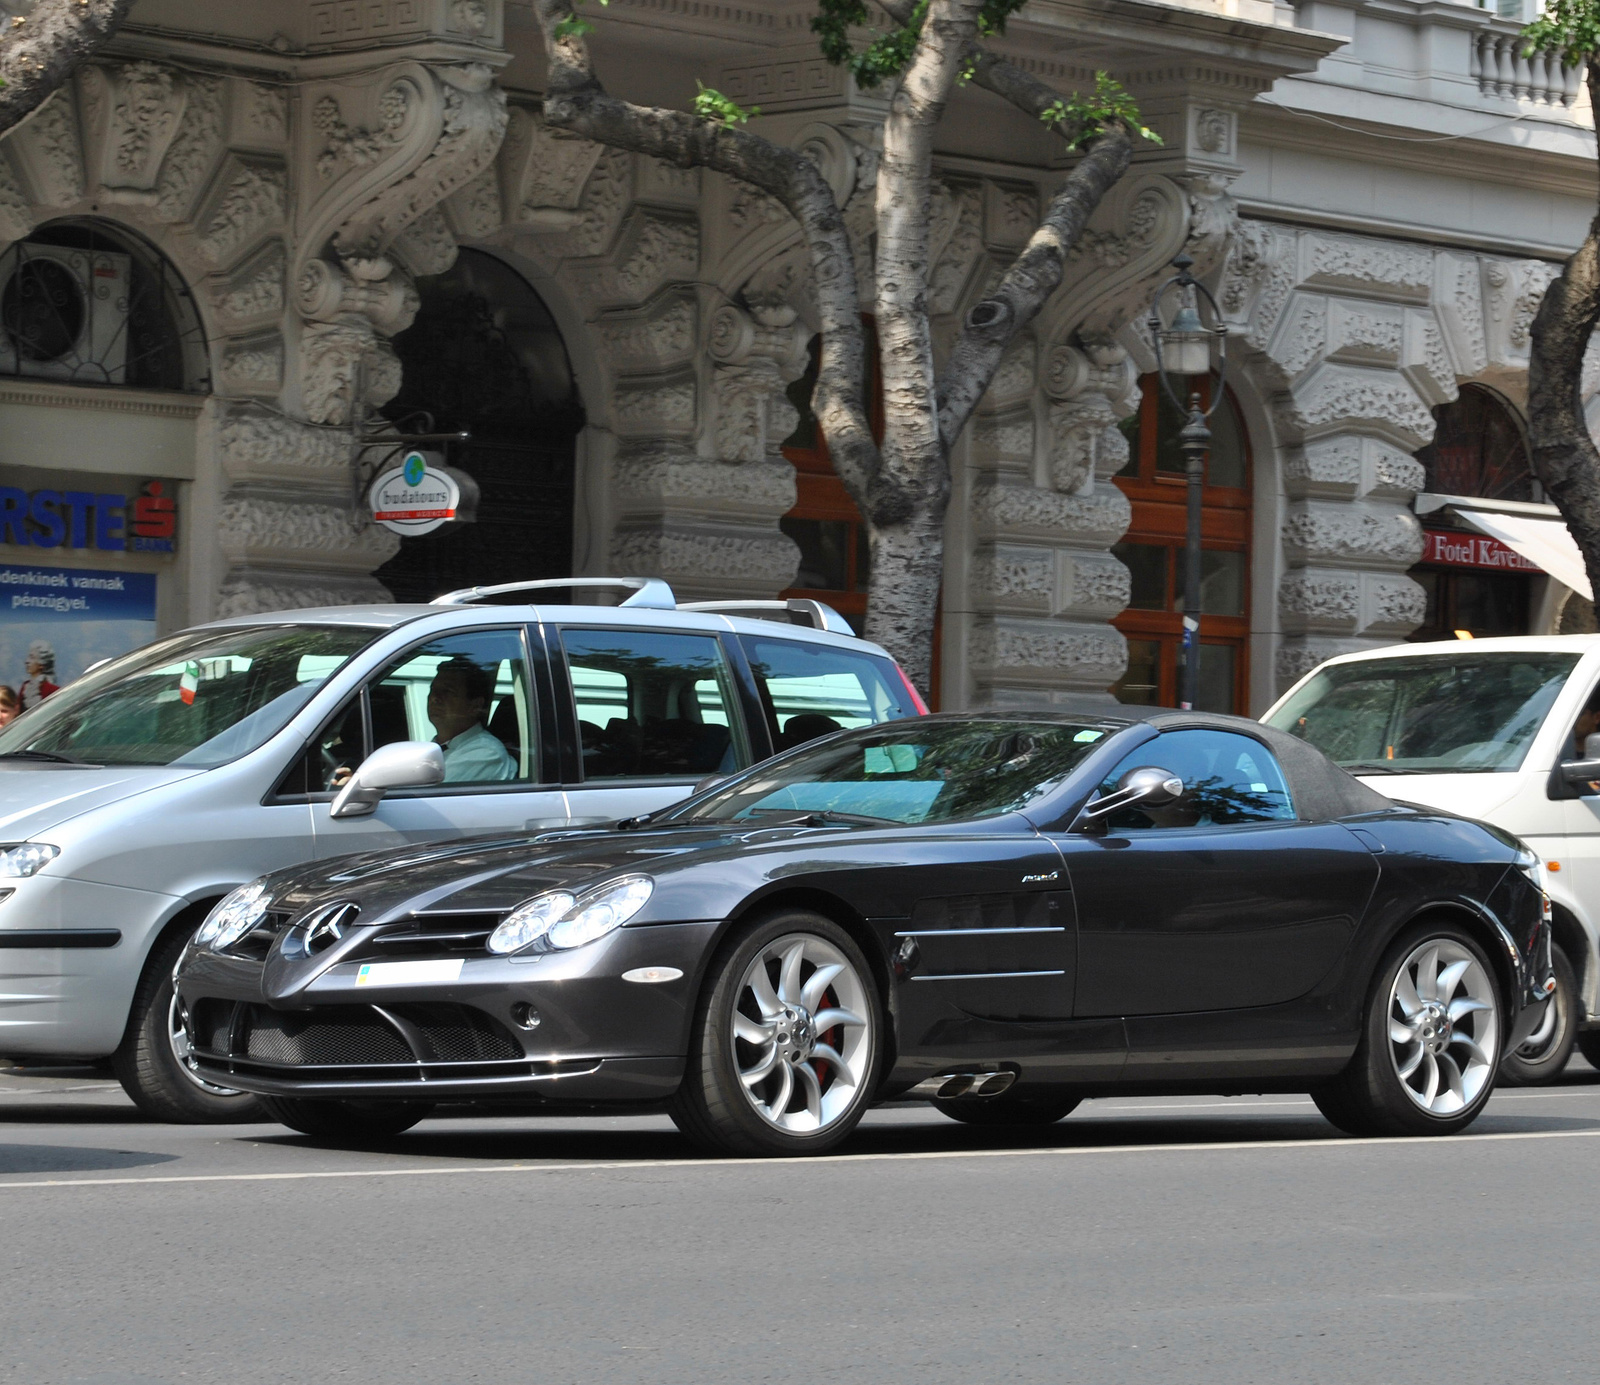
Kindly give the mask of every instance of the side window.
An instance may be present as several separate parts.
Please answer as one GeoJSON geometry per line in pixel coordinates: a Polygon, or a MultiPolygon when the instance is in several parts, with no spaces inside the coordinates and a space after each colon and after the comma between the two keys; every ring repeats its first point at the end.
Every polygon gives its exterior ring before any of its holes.
{"type": "Polygon", "coordinates": [[[407,652],[367,688],[373,747],[404,740],[436,741],[444,748],[445,784],[481,783],[538,780],[526,659],[520,630],[479,630],[442,638],[407,652]]]}
{"type": "Polygon", "coordinates": [[[751,761],[736,713],[733,679],[720,641],[713,636],[606,629],[564,629],[560,634],[576,711],[584,781],[635,778],[687,778],[729,772],[751,761]]]}
{"type": "Polygon", "coordinates": [[[784,751],[834,731],[868,725],[914,715],[916,711],[899,677],[884,659],[821,644],[759,636],[744,636],[741,641],[757,683],[775,749],[784,751]]]}
{"type": "Polygon", "coordinates": [[[1287,785],[1274,756],[1258,741],[1236,733],[1196,729],[1167,732],[1133,751],[1108,774],[1099,789],[1102,795],[1113,791],[1119,778],[1130,769],[1150,764],[1171,771],[1181,778],[1186,788],[1178,801],[1164,807],[1131,808],[1115,814],[1106,821],[1111,834],[1142,830],[1237,825],[1268,821],[1293,821],[1295,816],[1287,785]]]}

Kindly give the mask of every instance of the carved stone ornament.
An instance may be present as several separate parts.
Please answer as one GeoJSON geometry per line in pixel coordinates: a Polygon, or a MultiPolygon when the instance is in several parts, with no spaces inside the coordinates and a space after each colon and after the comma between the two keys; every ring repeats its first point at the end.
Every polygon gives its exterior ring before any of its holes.
{"type": "Polygon", "coordinates": [[[379,408],[397,394],[401,383],[400,364],[388,342],[376,334],[363,318],[307,325],[302,336],[302,404],[308,418],[316,423],[343,425],[355,417],[357,400],[370,408],[379,408]]]}
{"type": "Polygon", "coordinates": [[[103,66],[93,65],[84,70],[83,89],[86,107],[99,137],[101,160],[95,173],[108,201],[151,205],[156,199],[156,181],[168,149],[180,131],[190,91],[184,74],[148,60],[103,66]]]}
{"type": "Polygon", "coordinates": [[[605,146],[548,127],[537,112],[520,106],[511,112],[500,164],[503,202],[510,222],[537,231],[559,231],[577,226],[584,190],[605,146]]]}
{"type": "Polygon", "coordinates": [[[1232,135],[1232,116],[1224,111],[1213,109],[1204,109],[1197,112],[1195,119],[1195,142],[1202,152],[1227,156],[1231,151],[1232,135]]]}

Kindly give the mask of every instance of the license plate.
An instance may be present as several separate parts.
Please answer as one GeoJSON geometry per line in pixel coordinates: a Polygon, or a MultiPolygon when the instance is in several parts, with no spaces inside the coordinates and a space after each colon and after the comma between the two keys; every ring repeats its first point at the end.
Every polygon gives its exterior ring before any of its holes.
{"type": "Polygon", "coordinates": [[[463,965],[463,959],[452,959],[369,963],[360,965],[356,978],[356,986],[411,985],[453,981],[459,978],[463,965]]]}

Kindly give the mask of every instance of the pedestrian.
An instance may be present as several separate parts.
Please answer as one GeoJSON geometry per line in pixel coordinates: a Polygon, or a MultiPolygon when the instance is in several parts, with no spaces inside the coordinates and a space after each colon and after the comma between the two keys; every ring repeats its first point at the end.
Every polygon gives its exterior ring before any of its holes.
{"type": "Polygon", "coordinates": [[[29,644],[25,657],[26,678],[19,689],[19,708],[24,711],[38,704],[58,689],[58,684],[54,681],[55,671],[55,654],[52,645],[47,641],[40,639],[29,644]]]}
{"type": "Polygon", "coordinates": [[[8,685],[0,685],[0,727],[8,725],[21,711],[20,701],[16,690],[8,685]]]}

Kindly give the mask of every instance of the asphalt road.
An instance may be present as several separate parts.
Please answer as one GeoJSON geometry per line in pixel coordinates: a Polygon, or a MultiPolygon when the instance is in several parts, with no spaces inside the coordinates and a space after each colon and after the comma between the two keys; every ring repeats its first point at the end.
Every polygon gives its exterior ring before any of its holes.
{"type": "Polygon", "coordinates": [[[959,1126],[923,1108],[875,1111],[840,1156],[797,1163],[695,1158],[665,1120],[432,1120],[376,1151],[333,1150],[274,1126],[172,1127],[144,1123],[115,1086],[89,1073],[0,1072],[0,1380],[35,1385],[174,1385],[178,1382],[493,1382],[498,1385],[904,1382],[1142,1382],[1402,1385],[1595,1379],[1600,1218],[1600,1076],[1578,1061],[1558,1088],[1500,1092],[1469,1135],[1434,1142],[1343,1139],[1298,1097],[1094,1101],[1047,1131],[1000,1137],[959,1126]]]}

